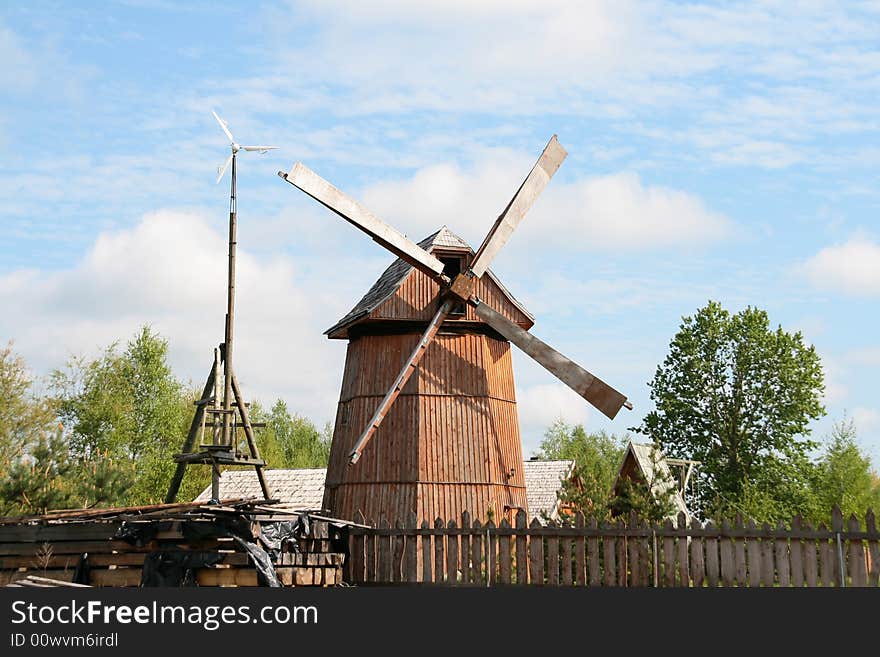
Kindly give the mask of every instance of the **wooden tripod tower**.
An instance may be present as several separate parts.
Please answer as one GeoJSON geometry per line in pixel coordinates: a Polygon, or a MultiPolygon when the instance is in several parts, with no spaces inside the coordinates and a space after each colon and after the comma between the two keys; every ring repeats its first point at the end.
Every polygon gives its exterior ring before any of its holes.
{"type": "Polygon", "coordinates": [[[219,501],[220,466],[251,466],[255,468],[264,498],[268,501],[270,496],[262,469],[266,463],[260,458],[246,404],[243,399],[233,368],[233,341],[235,286],[235,264],[237,237],[236,176],[236,155],[240,149],[264,151],[275,147],[242,147],[235,143],[224,122],[214,114],[232,144],[232,153],[219,173],[218,182],[231,161],[231,192],[230,196],[227,307],[224,343],[214,350],[214,361],[200,399],[196,403],[196,410],[181,453],[173,456],[177,466],[165,499],[166,503],[174,503],[188,464],[207,464],[212,466],[212,501],[219,501]],[[237,430],[239,423],[244,433],[248,452],[240,449],[237,430]],[[204,442],[206,425],[211,427],[211,442],[204,442]]]}

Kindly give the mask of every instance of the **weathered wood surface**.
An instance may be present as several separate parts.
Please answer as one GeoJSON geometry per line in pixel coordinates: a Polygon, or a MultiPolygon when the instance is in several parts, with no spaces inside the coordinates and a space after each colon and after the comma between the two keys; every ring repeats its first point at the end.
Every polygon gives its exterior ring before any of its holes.
{"type": "MultiPolygon", "coordinates": [[[[840,586],[839,562],[842,555],[847,586],[880,586],[880,541],[874,516],[869,513],[863,524],[853,516],[836,530],[821,526],[814,528],[797,516],[790,526],[746,523],[740,517],[720,525],[678,522],[649,525],[637,519],[600,524],[577,515],[569,522],[542,524],[536,520],[527,525],[525,513],[519,513],[514,527],[505,519],[498,525],[472,520],[466,514],[460,520],[415,523],[414,519],[391,528],[386,521],[376,528],[351,528],[351,550],[370,562],[369,544],[376,541],[376,567],[370,577],[369,568],[351,567],[345,573],[360,573],[363,579],[353,583],[383,583],[383,572],[388,573],[388,582],[443,583],[456,586],[526,584],[553,586],[658,586],[671,587],[762,586],[767,587],[840,586]],[[839,534],[842,553],[837,549],[839,534]]],[[[59,554],[53,563],[64,563],[71,556],[59,554]]],[[[140,563],[135,555],[127,558],[132,565],[140,563]]]]}

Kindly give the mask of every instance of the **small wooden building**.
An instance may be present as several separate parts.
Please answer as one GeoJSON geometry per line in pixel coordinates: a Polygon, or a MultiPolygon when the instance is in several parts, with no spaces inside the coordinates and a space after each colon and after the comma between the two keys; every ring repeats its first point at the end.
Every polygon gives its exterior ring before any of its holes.
{"type": "Polygon", "coordinates": [[[630,441],[626,449],[614,487],[615,494],[619,495],[623,481],[630,480],[647,486],[652,495],[657,496],[671,492],[671,501],[674,509],[669,518],[675,522],[680,512],[684,512],[689,521],[690,517],[679,482],[672,474],[664,454],[651,444],[637,443],[630,441]]]}
{"type": "MultiPolygon", "coordinates": [[[[351,311],[326,332],[329,338],[349,340],[329,464],[323,505],[336,517],[354,519],[362,516],[368,520],[407,518],[413,512],[419,519],[458,518],[465,509],[477,519],[500,518],[527,507],[510,344],[476,316],[471,307],[461,304],[446,320],[414,373],[356,465],[349,466],[349,453],[439,307],[440,285],[399,258],[387,269],[351,311]]],[[[445,274],[452,277],[465,268],[474,253],[467,243],[444,227],[419,244],[446,264],[445,274]]],[[[477,284],[476,295],[525,330],[533,326],[533,318],[490,271],[477,284]]]]}

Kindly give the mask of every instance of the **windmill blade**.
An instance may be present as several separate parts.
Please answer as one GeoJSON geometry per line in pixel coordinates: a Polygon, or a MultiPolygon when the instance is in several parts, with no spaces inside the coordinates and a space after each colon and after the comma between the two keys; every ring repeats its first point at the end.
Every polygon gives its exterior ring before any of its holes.
{"type": "Polygon", "coordinates": [[[367,234],[374,240],[411,265],[434,279],[449,280],[443,274],[444,265],[439,259],[427,252],[401,233],[381,220],[356,201],[302,164],[297,162],[290,173],[279,172],[279,176],[298,188],[367,234]]]}
{"type": "Polygon", "coordinates": [[[385,396],[349,455],[351,465],[357,463],[365,446],[375,434],[392,405],[414,372],[445,319],[453,309],[454,301],[448,298],[440,307],[412,352],[388,392],[385,396]]]}
{"type": "Polygon", "coordinates": [[[219,183],[226,171],[233,158],[232,153],[226,160],[222,167],[218,167],[218,176],[215,184],[219,183]]]}
{"type": "Polygon", "coordinates": [[[608,417],[613,420],[621,407],[633,408],[626,397],[527,331],[523,329],[482,302],[472,300],[471,304],[475,309],[476,314],[499,333],[539,363],[546,369],[608,417]]]}
{"type": "Polygon", "coordinates": [[[229,130],[225,121],[218,116],[216,112],[212,110],[213,115],[231,143],[234,143],[235,141],[233,136],[229,130]]]}
{"type": "Polygon", "coordinates": [[[279,148],[276,146],[242,146],[241,149],[247,151],[258,151],[264,153],[270,150],[274,150],[279,148]]]}
{"type": "Polygon", "coordinates": [[[506,208],[498,218],[475,255],[470,270],[478,278],[483,275],[491,262],[510,237],[538,196],[544,189],[567,155],[566,151],[559,143],[555,134],[553,135],[536,163],[506,208]]]}

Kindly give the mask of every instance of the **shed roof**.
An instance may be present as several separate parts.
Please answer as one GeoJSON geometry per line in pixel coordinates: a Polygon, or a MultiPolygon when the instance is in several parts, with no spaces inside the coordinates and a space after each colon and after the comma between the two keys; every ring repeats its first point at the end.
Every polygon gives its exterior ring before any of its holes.
{"type": "MultiPolygon", "coordinates": [[[[331,338],[346,337],[345,329],[368,315],[396,292],[414,269],[410,264],[398,258],[384,271],[366,294],[342,319],[324,332],[331,338]]],[[[437,231],[419,242],[419,246],[430,253],[442,249],[462,250],[472,255],[474,251],[466,241],[451,231],[444,225],[437,231]]],[[[502,292],[529,320],[534,321],[534,316],[523,307],[504,286],[491,270],[487,270],[486,275],[500,288],[502,292]]]]}
{"type": "MultiPolygon", "coordinates": [[[[279,506],[299,510],[321,510],[326,476],[326,468],[313,469],[263,469],[271,497],[280,501],[279,506]]],[[[263,495],[255,470],[249,468],[223,471],[220,478],[220,499],[254,498],[262,499],[263,495]]],[[[207,501],[211,499],[211,487],[207,486],[194,501],[207,501]]]]}
{"type": "Polygon", "coordinates": [[[524,473],[530,521],[536,518],[540,521],[547,519],[554,520],[559,519],[558,496],[563,484],[572,474],[575,464],[574,460],[525,460],[524,465],[524,473]]]}

